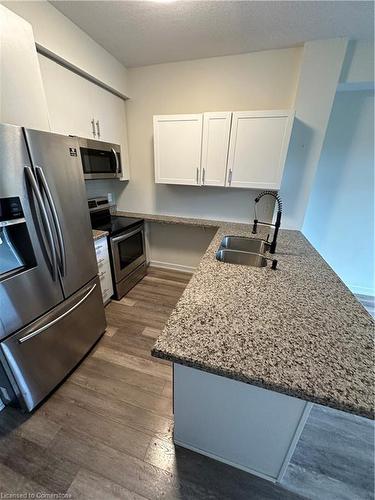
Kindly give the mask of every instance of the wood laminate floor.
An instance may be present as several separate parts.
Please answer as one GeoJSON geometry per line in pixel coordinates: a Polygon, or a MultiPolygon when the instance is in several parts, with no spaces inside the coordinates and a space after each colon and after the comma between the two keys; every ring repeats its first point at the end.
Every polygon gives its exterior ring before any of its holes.
{"type": "Polygon", "coordinates": [[[67,493],[69,498],[102,499],[120,498],[127,499],[247,499],[342,498],[372,498],[371,473],[373,449],[368,441],[373,429],[369,421],[315,406],[282,485],[276,485],[210,459],[173,445],[172,438],[173,425],[172,412],[171,368],[170,363],[150,357],[150,350],[189,280],[191,275],[151,268],[148,275],[120,302],[113,301],[106,309],[108,324],[107,332],[90,354],[62,386],[32,415],[24,415],[8,407],[0,413],[0,494],[67,493]]]}

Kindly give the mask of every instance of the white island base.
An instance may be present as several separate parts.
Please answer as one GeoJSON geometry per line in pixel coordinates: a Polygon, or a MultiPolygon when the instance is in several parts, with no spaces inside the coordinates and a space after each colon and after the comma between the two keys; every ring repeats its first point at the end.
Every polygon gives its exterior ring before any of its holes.
{"type": "Polygon", "coordinates": [[[296,398],[231,379],[174,363],[174,443],[274,482],[281,481],[309,414],[312,404],[296,398]]]}

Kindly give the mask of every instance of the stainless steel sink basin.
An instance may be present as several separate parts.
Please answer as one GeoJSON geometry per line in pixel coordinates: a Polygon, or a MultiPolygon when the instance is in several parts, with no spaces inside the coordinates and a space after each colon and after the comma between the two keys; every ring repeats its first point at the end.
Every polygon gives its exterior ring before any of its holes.
{"type": "Polygon", "coordinates": [[[244,237],[238,236],[225,236],[221,243],[220,249],[225,248],[223,249],[235,250],[245,252],[251,252],[264,254],[267,250],[267,244],[264,240],[253,238],[244,237]]]}
{"type": "Polygon", "coordinates": [[[267,259],[261,255],[252,253],[234,250],[227,249],[219,249],[216,254],[216,259],[222,262],[234,264],[238,264],[248,266],[261,267],[265,267],[267,264],[267,259]]]}

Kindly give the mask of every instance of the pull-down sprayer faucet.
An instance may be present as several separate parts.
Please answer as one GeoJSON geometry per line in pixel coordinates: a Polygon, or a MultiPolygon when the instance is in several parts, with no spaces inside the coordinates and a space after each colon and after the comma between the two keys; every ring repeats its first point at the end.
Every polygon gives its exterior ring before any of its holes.
{"type": "Polygon", "coordinates": [[[282,201],[278,194],[272,191],[267,190],[262,192],[256,197],[254,207],[254,220],[252,232],[253,234],[257,234],[257,227],[258,223],[260,224],[274,227],[273,239],[271,243],[267,243],[269,246],[269,253],[275,253],[277,241],[278,232],[281,224],[282,206],[282,201]],[[278,209],[275,224],[264,222],[258,221],[257,217],[256,208],[257,204],[264,195],[269,195],[274,197],[278,204],[278,209]]]}

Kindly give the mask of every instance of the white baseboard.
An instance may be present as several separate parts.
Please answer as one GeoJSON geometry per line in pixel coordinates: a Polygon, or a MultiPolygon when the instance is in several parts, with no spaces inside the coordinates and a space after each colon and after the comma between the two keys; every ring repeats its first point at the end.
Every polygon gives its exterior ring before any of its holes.
{"type": "Polygon", "coordinates": [[[149,260],[149,266],[172,270],[184,272],[193,274],[196,269],[196,267],[183,265],[179,264],[160,261],[153,260],[149,260]]]}

